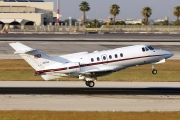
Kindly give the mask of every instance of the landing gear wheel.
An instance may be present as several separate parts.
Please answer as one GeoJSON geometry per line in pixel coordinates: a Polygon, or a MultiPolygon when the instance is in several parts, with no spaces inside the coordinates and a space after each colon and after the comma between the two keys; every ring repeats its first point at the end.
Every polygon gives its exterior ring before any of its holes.
{"type": "Polygon", "coordinates": [[[157,70],[155,69],[153,69],[152,72],[152,74],[156,75],[157,74],[157,70]]]}
{"type": "Polygon", "coordinates": [[[89,87],[94,87],[95,83],[93,81],[89,81],[89,87]]]}
{"type": "Polygon", "coordinates": [[[89,85],[89,81],[85,81],[85,83],[88,87],[89,85]]]}
{"type": "Polygon", "coordinates": [[[85,84],[90,87],[94,87],[95,83],[92,81],[86,81],[85,84]]]}

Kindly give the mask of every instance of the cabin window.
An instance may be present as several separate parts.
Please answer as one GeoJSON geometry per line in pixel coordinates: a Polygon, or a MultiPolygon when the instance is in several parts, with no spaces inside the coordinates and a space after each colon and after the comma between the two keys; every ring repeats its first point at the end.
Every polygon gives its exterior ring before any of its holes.
{"type": "Polygon", "coordinates": [[[101,58],[97,57],[97,61],[100,61],[100,59],[101,58]]]}
{"type": "Polygon", "coordinates": [[[123,57],[123,54],[121,52],[120,56],[123,57]]]}
{"type": "Polygon", "coordinates": [[[106,56],[103,56],[103,60],[106,60],[106,56]]]}
{"type": "Polygon", "coordinates": [[[142,51],[145,52],[145,48],[142,48],[142,51]]]}
{"type": "Polygon", "coordinates": [[[115,54],[115,58],[119,57],[117,56],[119,55],[115,54]]]}
{"type": "Polygon", "coordinates": [[[112,59],[112,57],[113,56],[109,55],[109,59],[112,59]]]}
{"type": "Polygon", "coordinates": [[[154,50],[154,48],[150,46],[147,47],[151,50],[154,50]]]}
{"type": "Polygon", "coordinates": [[[147,52],[149,50],[146,46],[145,48],[147,52]]]}
{"type": "Polygon", "coordinates": [[[91,58],[91,62],[94,62],[94,60],[95,59],[91,58]]]}

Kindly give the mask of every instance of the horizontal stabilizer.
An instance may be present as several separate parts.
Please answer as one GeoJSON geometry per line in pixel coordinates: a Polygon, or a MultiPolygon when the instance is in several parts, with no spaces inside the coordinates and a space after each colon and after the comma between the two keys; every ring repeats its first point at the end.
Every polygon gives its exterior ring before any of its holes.
{"type": "Polygon", "coordinates": [[[35,51],[36,49],[31,48],[23,44],[18,42],[16,42],[8,44],[16,51],[13,53],[18,54],[23,54],[35,51]]]}
{"type": "Polygon", "coordinates": [[[16,54],[25,54],[26,53],[27,54],[31,52],[38,50],[36,49],[30,49],[32,50],[27,50],[17,51],[13,53],[16,54]]]}

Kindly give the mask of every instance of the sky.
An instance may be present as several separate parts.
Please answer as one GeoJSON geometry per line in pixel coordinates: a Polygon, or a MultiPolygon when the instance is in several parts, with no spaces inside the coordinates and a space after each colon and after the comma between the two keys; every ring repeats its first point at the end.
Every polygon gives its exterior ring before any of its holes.
{"type": "MultiPolygon", "coordinates": [[[[180,0],[86,0],[86,2],[88,2],[90,6],[90,10],[86,13],[86,17],[87,15],[89,19],[107,19],[108,17],[112,17],[109,12],[110,7],[112,4],[116,4],[120,6],[120,13],[121,14],[117,15],[117,19],[141,19],[143,18],[141,13],[142,9],[143,8],[147,6],[151,8],[152,10],[152,14],[150,18],[151,19],[164,19],[165,17],[169,17],[171,21],[172,20],[175,20],[176,18],[173,14],[173,8],[176,6],[180,6],[180,0]]],[[[62,16],[62,20],[66,19],[70,17],[78,19],[81,18],[82,14],[82,13],[79,9],[79,7],[80,3],[84,0],[60,0],[60,13],[62,16]]],[[[54,2],[54,9],[56,12],[56,1],[58,0],[45,0],[43,1],[50,2],[54,2]]]]}

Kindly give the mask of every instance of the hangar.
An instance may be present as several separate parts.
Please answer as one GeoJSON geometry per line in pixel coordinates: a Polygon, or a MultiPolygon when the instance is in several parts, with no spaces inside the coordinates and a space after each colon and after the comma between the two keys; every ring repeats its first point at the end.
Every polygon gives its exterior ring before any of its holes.
{"type": "Polygon", "coordinates": [[[41,25],[47,25],[52,24],[53,20],[53,17],[56,17],[56,13],[54,11],[54,3],[52,2],[45,2],[42,0],[0,0],[0,30],[4,30],[10,28],[16,28],[23,29],[25,26],[30,25],[38,26],[41,25]]]}

